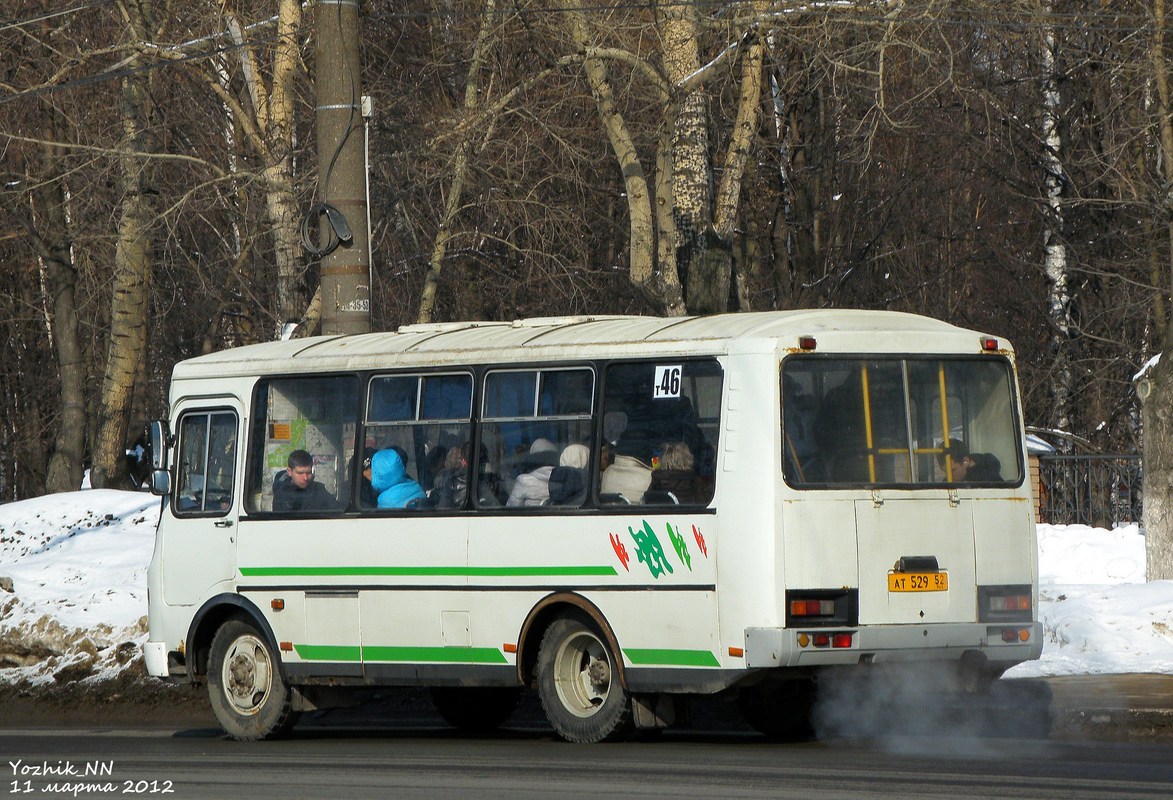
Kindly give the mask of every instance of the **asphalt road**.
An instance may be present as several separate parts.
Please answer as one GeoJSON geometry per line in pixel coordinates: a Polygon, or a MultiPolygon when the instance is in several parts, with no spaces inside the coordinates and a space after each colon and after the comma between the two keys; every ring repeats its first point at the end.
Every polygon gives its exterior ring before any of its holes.
{"type": "Polygon", "coordinates": [[[240,743],[228,740],[215,728],[10,728],[0,732],[0,797],[168,796],[175,798],[511,798],[775,798],[1006,798],[1100,800],[1173,797],[1173,744],[1051,741],[1044,738],[903,735],[855,740],[840,738],[791,744],[773,743],[748,732],[668,732],[654,740],[602,745],[569,745],[538,728],[512,728],[491,737],[469,737],[439,726],[300,727],[292,738],[278,742],[240,743]]]}

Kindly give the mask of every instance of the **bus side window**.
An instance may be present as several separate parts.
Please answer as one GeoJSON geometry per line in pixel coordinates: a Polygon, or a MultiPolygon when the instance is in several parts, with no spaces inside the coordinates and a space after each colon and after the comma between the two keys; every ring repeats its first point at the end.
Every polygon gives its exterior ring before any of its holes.
{"type": "Polygon", "coordinates": [[[285,503],[283,513],[315,513],[340,511],[347,506],[351,491],[357,417],[358,379],[350,375],[321,377],[315,376],[270,379],[259,382],[255,391],[247,489],[247,510],[251,512],[274,512],[274,488],[287,474],[291,457],[297,450],[308,454],[312,464],[312,483],[319,487],[306,497],[312,501],[285,503]]]}
{"type": "Polygon", "coordinates": [[[610,464],[603,464],[598,483],[599,502],[605,504],[695,505],[708,503],[713,497],[723,373],[716,360],[682,360],[670,363],[645,362],[614,364],[607,368],[602,414],[604,421],[604,446],[611,454],[610,464]]]}
{"type": "Polygon", "coordinates": [[[458,509],[465,505],[469,483],[472,395],[473,380],[470,373],[453,373],[380,375],[372,378],[368,388],[364,451],[372,453],[387,449],[396,450],[404,466],[404,474],[396,482],[398,489],[390,492],[390,474],[371,474],[371,481],[360,477],[359,508],[458,509]]]}
{"type": "Polygon", "coordinates": [[[485,375],[481,438],[485,462],[478,477],[478,505],[484,508],[502,504],[512,509],[523,510],[551,506],[573,506],[581,504],[586,497],[585,484],[572,470],[586,470],[590,459],[590,444],[593,438],[594,371],[584,367],[561,367],[548,369],[496,370],[485,375]],[[559,469],[551,491],[551,476],[559,469]]]}

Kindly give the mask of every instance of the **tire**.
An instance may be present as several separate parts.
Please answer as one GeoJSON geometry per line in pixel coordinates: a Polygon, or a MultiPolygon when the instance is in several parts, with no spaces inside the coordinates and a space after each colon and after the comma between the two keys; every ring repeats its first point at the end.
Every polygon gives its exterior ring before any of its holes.
{"type": "Polygon", "coordinates": [[[815,684],[809,680],[766,681],[740,689],[738,696],[738,706],[745,720],[758,731],[771,738],[794,741],[808,739],[813,735],[812,717],[815,695],[815,684]]]}
{"type": "Polygon", "coordinates": [[[247,741],[275,738],[288,732],[297,721],[297,714],[291,710],[291,692],[281,676],[279,662],[262,633],[251,623],[238,619],[230,619],[218,629],[213,639],[209,658],[208,683],[210,703],[217,719],[230,738],[247,741]]]}
{"type": "Polygon", "coordinates": [[[555,621],[545,632],[539,650],[537,668],[539,697],[548,720],[558,734],[568,742],[591,743],[622,738],[632,730],[632,709],[630,696],[621,683],[614,655],[594,625],[575,617],[563,617],[555,621]]]}
{"type": "Polygon", "coordinates": [[[433,687],[430,691],[432,701],[440,716],[451,725],[465,732],[480,734],[491,732],[505,723],[515,711],[520,695],[520,688],[510,687],[433,687]]]}

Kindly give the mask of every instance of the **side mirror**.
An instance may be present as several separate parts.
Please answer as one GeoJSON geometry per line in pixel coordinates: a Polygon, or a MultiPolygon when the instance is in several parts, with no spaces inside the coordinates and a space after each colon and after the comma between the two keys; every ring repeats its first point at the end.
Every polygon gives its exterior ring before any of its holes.
{"type": "Polygon", "coordinates": [[[171,477],[168,470],[169,448],[172,442],[168,424],[165,420],[154,420],[148,426],[148,437],[152,470],[150,484],[151,492],[157,495],[169,495],[171,491],[171,477]]]}
{"type": "MultiPolygon", "coordinates": [[[[155,420],[148,425],[148,433],[151,463],[154,470],[166,470],[168,465],[168,451],[171,441],[168,423],[164,420],[155,420]]],[[[156,482],[153,476],[152,485],[156,482]]]]}
{"type": "Polygon", "coordinates": [[[151,477],[151,490],[153,494],[164,496],[171,494],[171,476],[169,471],[165,469],[153,469],[151,477]]]}

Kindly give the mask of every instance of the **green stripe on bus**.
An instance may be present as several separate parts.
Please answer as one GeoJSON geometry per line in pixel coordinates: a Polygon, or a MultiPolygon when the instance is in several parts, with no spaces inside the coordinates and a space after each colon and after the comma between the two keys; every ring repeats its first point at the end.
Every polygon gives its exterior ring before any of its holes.
{"type": "Polygon", "coordinates": [[[357,662],[361,660],[360,646],[343,646],[295,644],[294,649],[298,656],[304,660],[343,662],[357,662]]]}
{"type": "Polygon", "coordinates": [[[378,661],[383,662],[439,662],[462,663],[503,664],[509,663],[499,649],[482,647],[370,646],[363,648],[363,657],[366,662],[378,661]]]}
{"type": "Polygon", "coordinates": [[[613,576],[618,575],[614,567],[605,565],[581,565],[577,566],[512,566],[490,567],[436,566],[356,566],[256,567],[240,567],[240,574],[245,577],[324,577],[387,576],[410,577],[435,576],[464,577],[558,577],[581,576],[613,576]]]}
{"type": "Polygon", "coordinates": [[[628,648],[623,650],[632,665],[647,666],[647,665],[674,666],[719,667],[719,662],[711,651],[697,650],[665,649],[640,649],[628,648]]]}
{"type": "Polygon", "coordinates": [[[294,649],[298,656],[307,661],[355,662],[361,661],[404,662],[428,662],[504,664],[509,663],[504,655],[495,648],[452,647],[370,646],[365,647],[299,644],[295,644],[294,649]]]}

